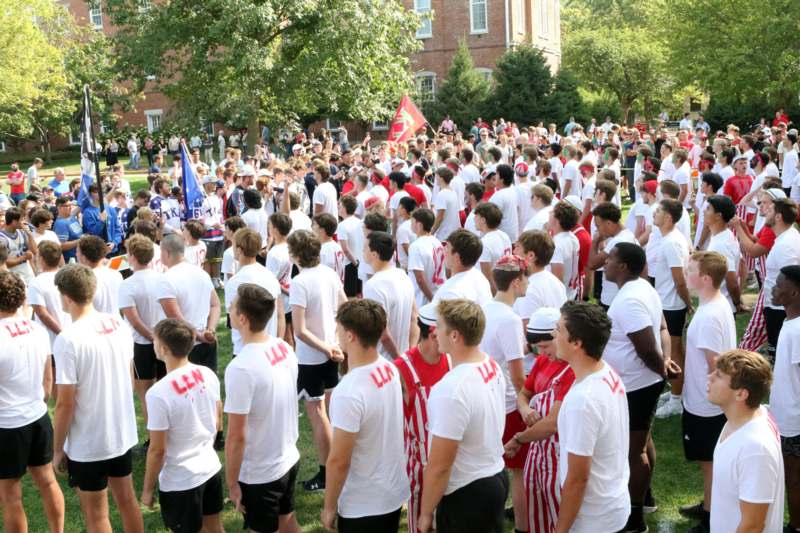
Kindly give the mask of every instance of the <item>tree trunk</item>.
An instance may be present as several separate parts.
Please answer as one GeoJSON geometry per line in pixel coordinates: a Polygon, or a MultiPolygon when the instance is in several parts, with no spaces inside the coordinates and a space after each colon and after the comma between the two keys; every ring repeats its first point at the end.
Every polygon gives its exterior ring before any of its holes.
{"type": "Polygon", "coordinates": [[[260,137],[260,127],[258,118],[254,115],[249,117],[247,127],[247,143],[248,149],[252,155],[255,153],[254,147],[257,144],[260,137]]]}

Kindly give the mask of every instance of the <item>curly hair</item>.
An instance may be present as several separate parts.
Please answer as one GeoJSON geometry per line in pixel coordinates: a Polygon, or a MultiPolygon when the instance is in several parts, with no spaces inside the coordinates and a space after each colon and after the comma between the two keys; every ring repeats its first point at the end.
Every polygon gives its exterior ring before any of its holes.
{"type": "Polygon", "coordinates": [[[26,301],[26,287],[24,282],[20,276],[9,271],[0,271],[0,311],[7,313],[12,313],[17,311],[26,301]]]}

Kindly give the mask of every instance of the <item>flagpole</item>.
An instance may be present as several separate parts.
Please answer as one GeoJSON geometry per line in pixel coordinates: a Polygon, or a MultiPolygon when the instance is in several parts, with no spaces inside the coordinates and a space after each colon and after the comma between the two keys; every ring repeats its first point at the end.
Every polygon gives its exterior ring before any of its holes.
{"type": "MultiPolygon", "coordinates": [[[[100,170],[99,155],[96,144],[93,124],[93,120],[89,120],[90,130],[89,134],[92,145],[91,153],[93,158],[93,162],[95,169],[96,179],[96,183],[98,187],[99,195],[99,206],[100,212],[104,212],[104,197],[100,170]]],[[[85,97],[88,115],[92,118],[91,100],[89,96],[89,87],[87,83],[84,87],[85,97]]],[[[106,229],[108,229],[108,223],[106,223],[106,229]]]]}

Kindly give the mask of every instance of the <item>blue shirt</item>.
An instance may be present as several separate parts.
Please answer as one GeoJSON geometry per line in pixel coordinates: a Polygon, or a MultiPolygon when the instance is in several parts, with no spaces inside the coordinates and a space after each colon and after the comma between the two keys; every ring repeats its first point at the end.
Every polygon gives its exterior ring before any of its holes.
{"type": "MultiPolygon", "coordinates": [[[[60,218],[56,219],[53,226],[53,230],[59,238],[59,241],[63,243],[78,240],[84,234],[80,222],[74,217],[70,217],[68,218],[60,218]]],[[[63,251],[63,255],[66,261],[76,257],[76,248],[63,251]]]]}

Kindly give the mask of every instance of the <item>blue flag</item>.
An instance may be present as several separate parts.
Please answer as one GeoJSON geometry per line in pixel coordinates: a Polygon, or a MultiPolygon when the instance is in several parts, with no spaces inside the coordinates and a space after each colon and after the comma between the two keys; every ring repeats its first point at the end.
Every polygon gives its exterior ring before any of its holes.
{"type": "Polygon", "coordinates": [[[95,180],[95,165],[94,161],[96,154],[96,147],[94,141],[92,120],[90,107],[89,92],[88,86],[84,86],[82,107],[78,121],[80,130],[81,148],[81,185],[76,200],[78,204],[82,209],[91,203],[91,198],[89,194],[89,188],[95,180]]]}
{"type": "Polygon", "coordinates": [[[182,167],[181,178],[181,187],[184,201],[183,210],[185,219],[197,218],[200,216],[202,205],[205,195],[201,185],[198,181],[197,176],[190,162],[189,154],[183,141],[181,144],[181,163],[182,167]]]}

